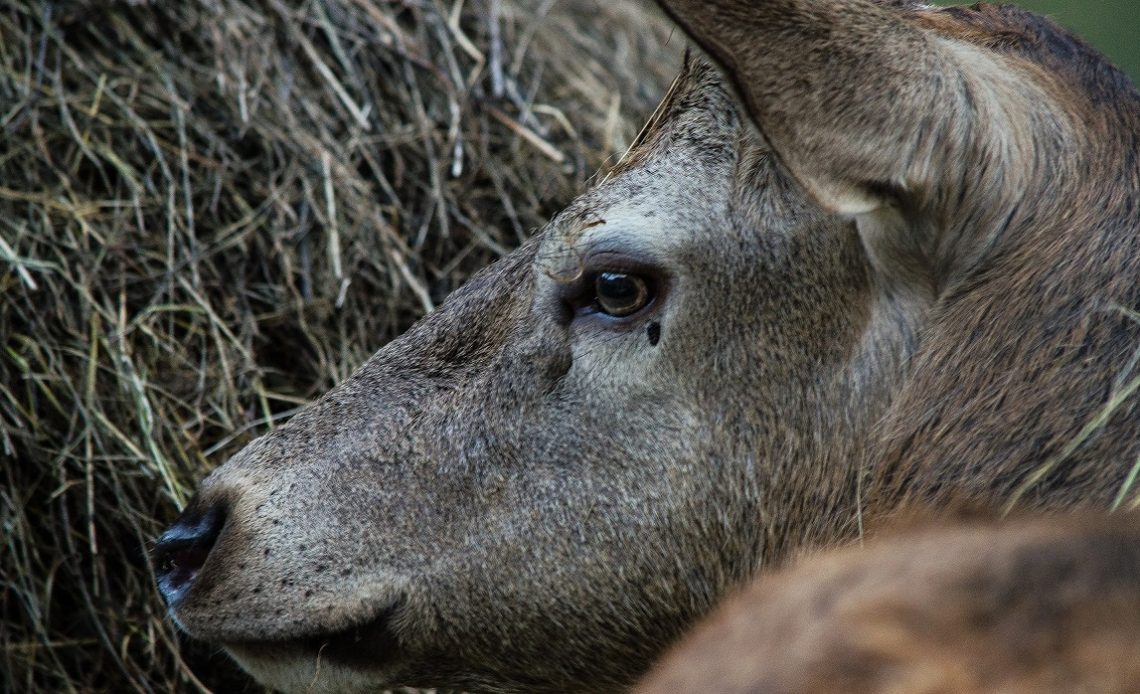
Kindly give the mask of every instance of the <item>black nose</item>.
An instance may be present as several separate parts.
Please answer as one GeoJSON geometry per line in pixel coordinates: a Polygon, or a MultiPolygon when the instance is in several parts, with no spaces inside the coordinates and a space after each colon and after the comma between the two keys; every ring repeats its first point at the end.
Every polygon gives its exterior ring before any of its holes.
{"type": "Polygon", "coordinates": [[[225,511],[216,505],[202,513],[191,506],[158,540],[151,553],[156,572],[158,586],[168,605],[173,606],[185,596],[199,573],[225,524],[225,511]]]}

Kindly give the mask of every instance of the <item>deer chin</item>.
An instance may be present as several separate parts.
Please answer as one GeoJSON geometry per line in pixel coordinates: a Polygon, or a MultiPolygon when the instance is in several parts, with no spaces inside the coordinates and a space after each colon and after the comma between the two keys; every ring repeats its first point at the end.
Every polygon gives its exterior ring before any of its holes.
{"type": "Polygon", "coordinates": [[[333,662],[326,662],[320,654],[296,652],[272,654],[260,647],[251,650],[244,647],[226,647],[227,651],[242,668],[264,686],[272,690],[288,693],[295,692],[371,692],[385,689],[394,678],[394,673],[372,668],[366,671],[333,662]]]}
{"type": "Polygon", "coordinates": [[[304,691],[345,692],[373,691],[396,682],[404,659],[392,625],[393,607],[376,618],[358,626],[334,632],[320,633],[286,640],[248,641],[224,643],[223,647],[240,666],[265,686],[284,692],[304,691]]]}

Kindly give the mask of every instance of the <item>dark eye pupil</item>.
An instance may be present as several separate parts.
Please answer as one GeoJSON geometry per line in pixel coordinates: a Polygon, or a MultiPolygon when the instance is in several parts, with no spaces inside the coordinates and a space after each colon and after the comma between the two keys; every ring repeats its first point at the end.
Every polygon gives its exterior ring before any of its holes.
{"type": "Polygon", "coordinates": [[[598,275],[595,281],[595,291],[599,308],[607,314],[620,317],[630,315],[644,307],[649,301],[649,289],[645,280],[636,276],[613,272],[603,272],[598,275]]]}

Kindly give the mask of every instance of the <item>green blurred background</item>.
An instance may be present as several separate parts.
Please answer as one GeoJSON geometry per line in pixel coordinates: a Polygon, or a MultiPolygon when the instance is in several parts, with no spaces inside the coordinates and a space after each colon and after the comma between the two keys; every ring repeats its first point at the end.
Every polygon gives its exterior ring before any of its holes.
{"type": "MultiPolygon", "coordinates": [[[[1140,83],[1140,0],[1012,0],[1013,3],[1049,16],[1059,23],[1077,32],[1103,52],[1119,67],[1127,71],[1135,82],[1140,83]]],[[[938,0],[940,5],[954,5],[967,3],[938,0]]]]}

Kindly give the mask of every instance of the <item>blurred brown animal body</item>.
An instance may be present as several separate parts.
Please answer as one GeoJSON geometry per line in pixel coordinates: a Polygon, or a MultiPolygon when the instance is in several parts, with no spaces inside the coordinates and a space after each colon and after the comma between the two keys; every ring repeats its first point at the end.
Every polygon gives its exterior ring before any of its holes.
{"type": "Polygon", "coordinates": [[[733,585],[800,550],[856,537],[864,513],[885,514],[906,501],[942,505],[958,500],[1051,509],[1112,503],[1140,452],[1137,367],[1140,295],[1140,99],[1129,81],[1078,40],[1039,17],[1010,8],[932,9],[899,0],[706,1],[661,3],[728,75],[691,60],[637,148],[611,177],[567,207],[537,238],[481,274],[320,401],[216,470],[157,549],[161,586],[175,617],[192,635],[223,645],[260,680],[282,689],[362,690],[401,685],[508,691],[614,690],[625,686],[733,585]]]}
{"type": "Polygon", "coordinates": [[[864,546],[826,553],[759,580],[728,600],[665,658],[636,690],[639,694],[689,692],[794,694],[827,693],[863,694],[893,692],[913,694],[1005,692],[1011,694],[1128,693],[1140,691],[1140,530],[1136,517],[1079,516],[1017,521],[1001,527],[979,520],[909,530],[873,540],[864,546]]]}

